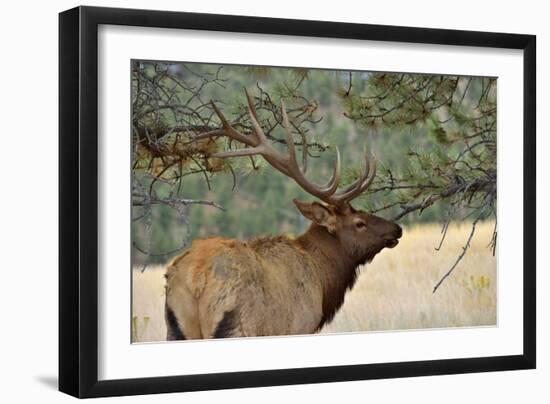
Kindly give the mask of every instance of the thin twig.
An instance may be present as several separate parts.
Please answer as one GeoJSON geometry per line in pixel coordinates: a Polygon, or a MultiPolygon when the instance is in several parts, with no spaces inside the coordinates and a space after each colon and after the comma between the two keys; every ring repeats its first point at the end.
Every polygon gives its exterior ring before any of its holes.
{"type": "Polygon", "coordinates": [[[453,271],[457,266],[464,256],[469,246],[475,232],[477,222],[481,219],[480,218],[479,216],[472,224],[472,228],[469,236],[466,243],[463,248],[463,250],[451,268],[443,276],[437,283],[434,287],[433,292],[431,293],[435,293],[440,286],[444,281],[453,271]]]}

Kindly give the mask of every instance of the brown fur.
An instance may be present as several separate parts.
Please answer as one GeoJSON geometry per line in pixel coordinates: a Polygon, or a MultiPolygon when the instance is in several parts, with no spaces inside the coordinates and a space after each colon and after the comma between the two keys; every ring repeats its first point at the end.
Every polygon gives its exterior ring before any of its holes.
{"type": "Polygon", "coordinates": [[[304,334],[316,332],[325,322],[330,321],[343,302],[346,291],[352,287],[356,279],[358,266],[370,260],[391,241],[396,241],[401,235],[400,227],[368,213],[356,211],[352,208],[340,209],[315,203],[309,204],[295,201],[302,214],[314,222],[309,229],[295,240],[284,235],[259,237],[246,241],[216,237],[195,240],[189,249],[172,260],[168,265],[166,276],[166,305],[173,313],[185,338],[189,339],[198,338],[304,334]]]}

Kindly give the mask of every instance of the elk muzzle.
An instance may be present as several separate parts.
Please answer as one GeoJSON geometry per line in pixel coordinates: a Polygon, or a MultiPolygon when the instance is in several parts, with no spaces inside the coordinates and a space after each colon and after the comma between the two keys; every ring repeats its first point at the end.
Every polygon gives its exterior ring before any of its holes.
{"type": "Polygon", "coordinates": [[[384,236],[385,243],[385,247],[389,248],[393,248],[398,245],[398,244],[403,232],[401,227],[398,225],[392,222],[393,228],[386,236],[384,236]]]}

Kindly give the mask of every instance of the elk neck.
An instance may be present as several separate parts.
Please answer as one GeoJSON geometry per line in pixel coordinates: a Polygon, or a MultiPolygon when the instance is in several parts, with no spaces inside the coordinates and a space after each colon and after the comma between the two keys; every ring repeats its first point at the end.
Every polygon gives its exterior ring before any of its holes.
{"type": "Polygon", "coordinates": [[[319,329],[327,322],[331,320],[336,312],[343,303],[345,294],[355,283],[357,275],[357,268],[361,263],[353,259],[346,254],[342,245],[337,237],[329,233],[324,227],[314,224],[312,224],[307,231],[295,240],[303,249],[307,251],[316,264],[323,289],[323,316],[318,328],[319,329]]]}

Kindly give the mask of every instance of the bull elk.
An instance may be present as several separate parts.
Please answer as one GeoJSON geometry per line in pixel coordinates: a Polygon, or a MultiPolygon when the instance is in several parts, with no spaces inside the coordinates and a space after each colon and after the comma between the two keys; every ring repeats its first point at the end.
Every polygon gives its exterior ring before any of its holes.
{"type": "Polygon", "coordinates": [[[324,203],[293,200],[300,213],[312,222],[305,233],[294,239],[285,235],[256,237],[246,241],[217,237],[211,237],[194,240],[190,248],[172,260],[167,267],[165,313],[168,340],[254,336],[266,336],[314,333],[330,320],[343,303],[345,294],[355,283],[358,267],[372,260],[382,249],[395,247],[402,234],[400,226],[369,213],[354,209],[349,202],[365,191],[374,180],[376,168],[374,161],[365,153],[366,168],[357,180],[342,190],[338,190],[340,175],[340,156],[337,148],[335,167],[331,178],[325,186],[316,185],[307,179],[297,160],[289,122],[283,102],[281,102],[282,123],[286,133],[287,153],[282,153],[272,146],[259,124],[253,100],[247,91],[248,107],[252,129],[251,135],[241,133],[233,127],[213,102],[212,105],[223,126],[201,136],[225,136],[246,146],[238,149],[217,153],[212,156],[221,158],[260,155],[274,168],[294,181],[310,194],[324,203]]]}

